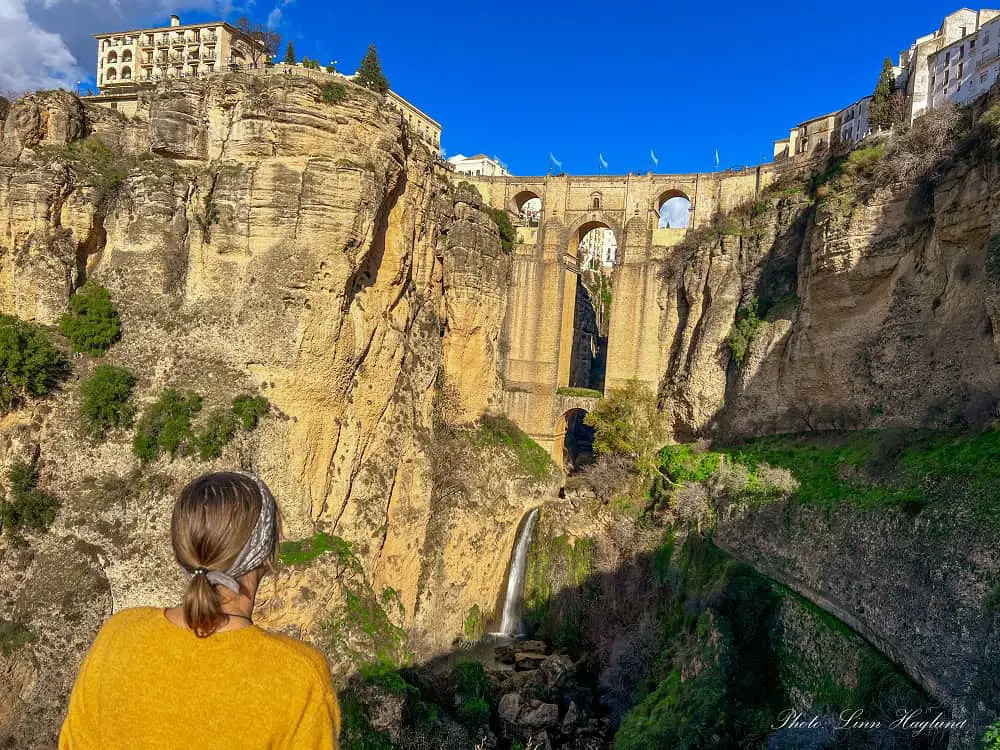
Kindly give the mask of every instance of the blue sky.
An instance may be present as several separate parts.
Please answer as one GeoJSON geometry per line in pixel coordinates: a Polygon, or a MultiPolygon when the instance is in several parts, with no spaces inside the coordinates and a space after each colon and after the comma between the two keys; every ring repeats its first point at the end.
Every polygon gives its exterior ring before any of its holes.
{"type": "Polygon", "coordinates": [[[612,173],[650,170],[650,148],[656,151],[660,172],[711,171],[718,148],[722,168],[770,160],[772,142],[799,121],[843,106],[872,91],[884,56],[893,58],[917,36],[936,30],[945,14],[961,6],[916,0],[873,0],[862,8],[841,2],[598,3],[587,0],[570,3],[429,2],[425,3],[354,2],[332,3],[325,0],[139,0],[0,0],[0,89],[46,85],[37,71],[72,82],[93,74],[95,50],[90,34],[164,22],[175,9],[186,23],[246,13],[260,22],[267,19],[304,54],[351,73],[370,42],[375,42],[392,87],[443,124],[443,146],[450,153],[498,155],[515,174],[544,174],[552,151],[571,174],[595,173],[602,152],[612,173]]]}

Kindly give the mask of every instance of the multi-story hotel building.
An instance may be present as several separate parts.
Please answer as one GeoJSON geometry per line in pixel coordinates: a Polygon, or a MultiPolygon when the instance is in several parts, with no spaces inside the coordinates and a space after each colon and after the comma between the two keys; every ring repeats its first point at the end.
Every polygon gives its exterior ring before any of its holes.
{"type": "MultiPolygon", "coordinates": [[[[273,64],[265,46],[233,26],[221,21],[200,24],[182,25],[178,15],[171,15],[170,26],[94,35],[98,43],[96,82],[101,90],[100,95],[85,98],[130,116],[137,112],[139,87],[152,85],[159,80],[189,76],[197,77],[230,70],[256,70],[262,73],[295,73],[323,79],[330,77],[345,78],[339,74],[305,68],[300,65],[273,64]]],[[[387,93],[387,102],[401,113],[414,135],[422,139],[436,151],[440,149],[442,125],[393,91],[387,93]]]]}
{"type": "Polygon", "coordinates": [[[94,35],[98,42],[97,69],[97,86],[108,93],[167,78],[209,73],[226,69],[234,64],[243,67],[271,61],[262,44],[224,22],[217,22],[192,25],[181,25],[180,18],[175,15],[170,18],[170,26],[94,35]]]}

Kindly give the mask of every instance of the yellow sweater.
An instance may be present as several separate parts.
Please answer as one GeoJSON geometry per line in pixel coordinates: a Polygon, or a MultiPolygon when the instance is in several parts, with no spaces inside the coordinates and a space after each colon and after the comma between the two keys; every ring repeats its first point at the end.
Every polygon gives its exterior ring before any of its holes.
{"type": "Polygon", "coordinates": [[[69,709],[60,735],[59,750],[123,749],[136,750],[300,749],[336,750],[340,725],[339,708],[326,661],[317,650],[301,642],[253,627],[218,633],[203,639],[169,622],[161,609],[137,608],[120,611],[103,626],[82,665],[70,698],[69,709]]]}

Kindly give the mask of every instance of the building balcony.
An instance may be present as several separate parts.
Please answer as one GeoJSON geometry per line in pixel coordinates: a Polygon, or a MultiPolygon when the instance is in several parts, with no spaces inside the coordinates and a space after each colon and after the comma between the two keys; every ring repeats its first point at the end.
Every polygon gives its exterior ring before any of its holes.
{"type": "Polygon", "coordinates": [[[213,51],[204,51],[201,55],[201,60],[212,61],[216,60],[216,53],[213,51]]]}

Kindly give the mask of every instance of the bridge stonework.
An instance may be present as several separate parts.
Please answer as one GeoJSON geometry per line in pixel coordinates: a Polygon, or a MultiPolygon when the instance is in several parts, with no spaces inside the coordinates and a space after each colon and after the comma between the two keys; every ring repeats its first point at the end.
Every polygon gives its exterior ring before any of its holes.
{"type": "Polygon", "coordinates": [[[688,230],[658,228],[660,206],[669,198],[681,196],[690,200],[689,227],[707,226],[718,211],[724,212],[757,195],[776,175],[771,164],[742,170],[703,174],[664,175],[656,174],[615,176],[462,177],[477,187],[486,205],[518,214],[525,200],[536,196],[542,203],[537,226],[519,226],[503,332],[502,372],[505,382],[504,409],[507,415],[562,464],[568,411],[592,408],[597,399],[558,395],[558,388],[569,386],[579,242],[589,229],[602,226],[614,231],[618,249],[612,275],[605,392],[637,379],[656,392],[666,367],[677,315],[658,305],[662,270],[688,230]]]}

